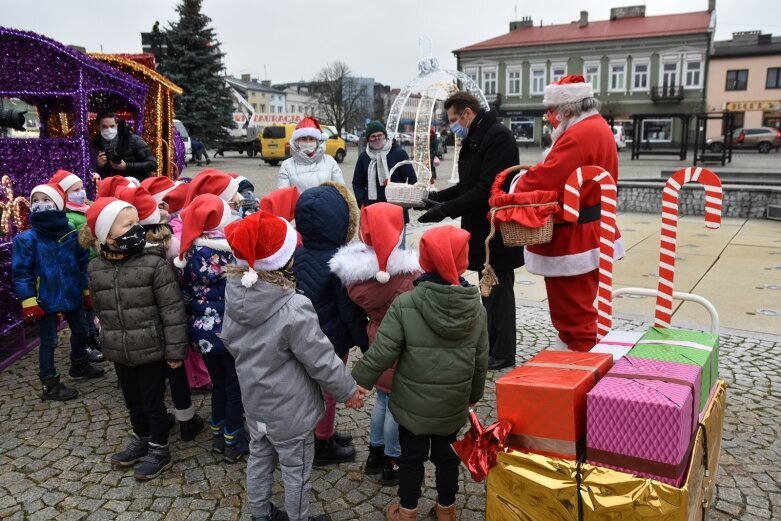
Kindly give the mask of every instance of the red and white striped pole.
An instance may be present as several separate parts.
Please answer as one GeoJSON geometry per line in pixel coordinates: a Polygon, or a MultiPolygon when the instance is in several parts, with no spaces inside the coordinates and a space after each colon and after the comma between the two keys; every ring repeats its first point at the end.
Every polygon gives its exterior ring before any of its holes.
{"type": "Polygon", "coordinates": [[[597,166],[586,166],[579,168],[570,175],[565,186],[563,202],[563,219],[574,223],[578,220],[580,205],[580,190],[584,182],[592,180],[600,185],[601,193],[600,245],[599,278],[597,297],[597,340],[601,340],[612,329],[612,277],[614,258],[614,245],[616,233],[616,202],[617,192],[614,178],[607,171],[597,166]]]}
{"type": "Polygon", "coordinates": [[[663,190],[662,199],[662,216],[659,271],[655,317],[655,326],[666,328],[670,326],[671,321],[678,219],[678,209],[679,193],[682,185],[691,182],[698,182],[705,187],[705,224],[707,228],[716,229],[720,227],[722,207],[722,189],[721,182],[717,175],[708,169],[688,167],[675,172],[668,180],[663,190]]]}

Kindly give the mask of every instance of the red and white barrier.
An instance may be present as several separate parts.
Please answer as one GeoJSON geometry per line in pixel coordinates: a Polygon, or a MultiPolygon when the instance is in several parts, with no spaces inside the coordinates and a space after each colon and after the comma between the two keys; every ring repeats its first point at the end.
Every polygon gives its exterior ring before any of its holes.
{"type": "Polygon", "coordinates": [[[616,205],[617,191],[614,179],[607,171],[597,166],[585,166],[578,169],[571,174],[566,183],[563,201],[563,219],[574,223],[578,220],[580,205],[580,189],[584,182],[592,180],[599,184],[601,189],[601,200],[599,281],[597,297],[597,340],[602,339],[612,329],[612,276],[614,257],[614,247],[616,232],[616,205]]]}
{"type": "Polygon", "coordinates": [[[722,189],[721,182],[717,175],[708,169],[690,167],[676,172],[668,179],[662,194],[662,219],[660,249],[660,258],[655,318],[655,327],[670,327],[672,310],[674,275],[677,234],[679,193],[682,185],[691,182],[698,182],[705,187],[705,224],[707,228],[716,229],[720,227],[722,208],[722,189]]]}

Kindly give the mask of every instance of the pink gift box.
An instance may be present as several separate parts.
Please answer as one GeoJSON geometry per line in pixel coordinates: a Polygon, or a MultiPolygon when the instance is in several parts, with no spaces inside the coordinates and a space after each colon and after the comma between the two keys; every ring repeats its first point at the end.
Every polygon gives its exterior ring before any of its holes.
{"type": "Polygon", "coordinates": [[[684,482],[698,420],[701,369],[697,366],[662,361],[629,357],[621,358],[587,395],[587,459],[589,463],[649,478],[678,487],[684,482]]]}

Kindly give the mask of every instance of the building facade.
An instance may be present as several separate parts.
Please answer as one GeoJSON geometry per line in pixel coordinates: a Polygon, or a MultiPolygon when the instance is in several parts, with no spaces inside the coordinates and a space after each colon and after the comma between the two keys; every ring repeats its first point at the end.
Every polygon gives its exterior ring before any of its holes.
{"type": "Polygon", "coordinates": [[[316,98],[310,95],[308,87],[301,85],[283,88],[286,98],[287,113],[300,114],[311,116],[315,114],[317,106],[317,102],[316,98]]]}
{"type": "MultiPolygon", "coordinates": [[[[715,42],[713,51],[710,57],[707,96],[708,111],[727,111],[733,113],[735,128],[763,126],[781,128],[781,38],[755,31],[733,33],[732,40],[715,42]]],[[[708,127],[708,136],[718,136],[723,130],[719,121],[710,121],[708,127]]]]}
{"type": "MultiPolygon", "coordinates": [[[[509,32],[501,36],[456,50],[458,68],[477,82],[505,125],[512,129],[519,144],[539,144],[544,127],[542,98],[545,86],[569,74],[581,74],[593,85],[596,95],[602,103],[602,114],[616,123],[631,127],[631,117],[636,114],[655,115],[643,123],[642,139],[663,144],[680,138],[680,122],[671,114],[700,112],[704,109],[708,54],[715,22],[712,11],[646,17],[644,6],[611,9],[611,20],[589,21],[587,11],[581,11],[579,20],[566,24],[534,26],[530,17],[511,23],[509,32]]],[[[627,136],[632,136],[632,128],[625,128],[627,136]]]]}
{"type": "Polygon", "coordinates": [[[286,96],[285,92],[275,89],[270,86],[270,82],[265,81],[261,82],[253,78],[248,74],[244,74],[240,79],[232,77],[225,77],[226,83],[237,91],[252,107],[255,113],[286,113],[286,96]]]}

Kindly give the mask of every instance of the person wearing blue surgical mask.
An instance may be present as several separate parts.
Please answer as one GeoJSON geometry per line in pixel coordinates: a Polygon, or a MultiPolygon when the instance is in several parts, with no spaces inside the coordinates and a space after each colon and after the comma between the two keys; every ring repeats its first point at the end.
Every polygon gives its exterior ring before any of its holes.
{"type": "MultiPolygon", "coordinates": [[[[482,107],[480,103],[471,93],[463,91],[451,95],[444,104],[451,131],[462,139],[458,160],[459,182],[454,186],[438,192],[430,192],[426,204],[427,212],[418,219],[422,223],[440,222],[448,217],[453,219],[461,217],[461,227],[470,232],[469,249],[469,269],[482,272],[485,262],[485,243],[490,231],[490,224],[487,218],[490,207],[488,202],[495,177],[507,168],[519,164],[518,146],[512,132],[498,120],[495,112],[482,107]]],[[[509,248],[504,246],[499,233],[490,241],[491,263],[500,282],[489,296],[483,299],[488,318],[490,353],[488,368],[494,370],[515,365],[516,339],[514,281],[514,269],[524,265],[523,248],[509,248]]]]}

